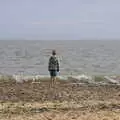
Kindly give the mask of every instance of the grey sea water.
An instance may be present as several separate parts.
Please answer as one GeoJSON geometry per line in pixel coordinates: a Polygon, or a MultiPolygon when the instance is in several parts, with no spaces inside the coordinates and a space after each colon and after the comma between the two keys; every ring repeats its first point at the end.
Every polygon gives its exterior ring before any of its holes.
{"type": "Polygon", "coordinates": [[[120,41],[110,40],[105,40],[107,41],[101,40],[97,41],[93,40],[86,40],[80,41],[74,40],[68,41],[70,40],[62,41],[37,41],[33,40],[33,41],[12,40],[10,41],[0,41],[0,74],[7,74],[11,75],[15,74],[34,75],[48,75],[48,60],[52,49],[56,49],[60,62],[60,75],[71,75],[69,74],[77,75],[85,73],[92,74],[92,75],[99,74],[120,74],[120,41]]]}

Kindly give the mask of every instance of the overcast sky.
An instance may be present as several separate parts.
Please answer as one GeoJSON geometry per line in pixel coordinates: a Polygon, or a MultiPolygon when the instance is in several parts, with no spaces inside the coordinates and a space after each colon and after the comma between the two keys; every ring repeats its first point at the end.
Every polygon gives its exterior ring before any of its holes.
{"type": "Polygon", "coordinates": [[[24,39],[28,40],[30,39],[51,40],[57,40],[55,39],[61,40],[78,39],[76,40],[83,39],[120,39],[120,0],[0,0],[0,39],[24,39]]]}

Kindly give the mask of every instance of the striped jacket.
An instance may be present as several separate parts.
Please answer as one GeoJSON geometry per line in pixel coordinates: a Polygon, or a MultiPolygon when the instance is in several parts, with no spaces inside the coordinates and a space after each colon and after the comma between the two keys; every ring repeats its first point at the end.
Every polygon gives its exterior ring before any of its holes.
{"type": "Polygon", "coordinates": [[[56,56],[51,56],[49,59],[48,69],[49,71],[54,70],[59,71],[59,64],[58,60],[56,56]]]}

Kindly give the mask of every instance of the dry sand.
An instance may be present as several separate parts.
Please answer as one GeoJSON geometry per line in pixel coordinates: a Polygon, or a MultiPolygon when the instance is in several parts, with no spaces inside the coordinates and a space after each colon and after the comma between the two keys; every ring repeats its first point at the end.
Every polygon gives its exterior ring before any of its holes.
{"type": "Polygon", "coordinates": [[[34,84],[30,82],[21,83],[9,82],[3,82],[3,80],[0,84],[0,120],[120,120],[120,87],[116,85],[103,85],[83,84],[79,85],[73,84],[72,83],[76,81],[58,81],[56,86],[52,88],[49,87],[49,85],[50,81],[46,80],[44,81],[39,82],[41,83],[34,83],[34,84]]]}

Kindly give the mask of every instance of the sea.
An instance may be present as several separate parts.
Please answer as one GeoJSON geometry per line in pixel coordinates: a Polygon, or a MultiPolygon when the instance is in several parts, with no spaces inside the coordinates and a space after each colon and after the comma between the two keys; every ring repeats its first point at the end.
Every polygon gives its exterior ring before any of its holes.
{"type": "Polygon", "coordinates": [[[118,40],[1,40],[0,43],[0,74],[11,75],[17,74],[17,75],[21,74],[26,75],[49,75],[48,68],[48,62],[49,58],[51,55],[52,50],[56,50],[57,54],[60,64],[60,70],[59,75],[77,75],[81,74],[100,75],[119,75],[120,73],[120,41],[118,40]]]}

